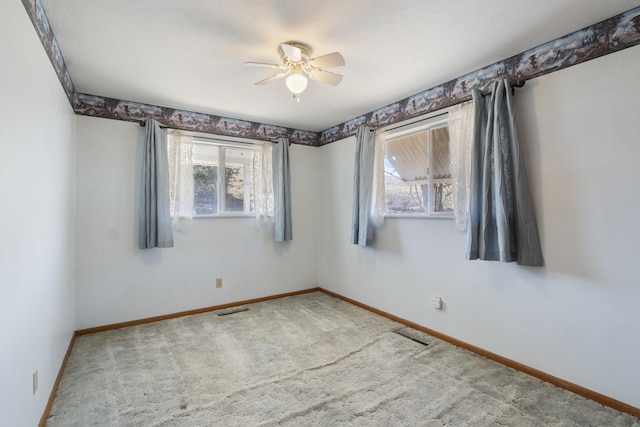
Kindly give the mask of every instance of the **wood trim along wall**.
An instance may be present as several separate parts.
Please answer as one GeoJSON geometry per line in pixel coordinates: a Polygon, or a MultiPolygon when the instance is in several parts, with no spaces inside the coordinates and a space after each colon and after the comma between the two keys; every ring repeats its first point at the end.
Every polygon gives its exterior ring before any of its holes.
{"type": "Polygon", "coordinates": [[[415,323],[367,305],[323,288],[317,287],[303,290],[246,300],[147,318],[79,330],[74,332],[49,398],[47,405],[40,421],[39,427],[44,427],[68,359],[77,336],[144,324],[174,318],[213,311],[233,307],[319,291],[409,327],[423,332],[454,345],[549,383],[621,412],[627,413],[640,418],[640,408],[630,405],[528,366],[449,336],[415,323]]]}
{"type": "Polygon", "coordinates": [[[38,426],[44,427],[49,414],[63,374],[69,357],[77,336],[134,326],[164,320],[213,311],[237,306],[256,303],[270,300],[320,291],[318,287],[308,289],[252,299],[213,306],[169,314],[147,318],[90,328],[75,331],[71,339],[60,369],[51,391],[48,401],[38,426]]]}
{"type": "Polygon", "coordinates": [[[551,384],[579,395],[616,410],[627,413],[640,418],[640,408],[635,407],[565,380],[491,352],[428,328],[407,320],[372,307],[336,293],[322,288],[317,288],[322,292],[392,320],[440,339],[454,345],[534,377],[551,384]]]}
{"type": "Polygon", "coordinates": [[[78,333],[74,332],[71,338],[66,352],[64,357],[59,371],[50,393],[48,401],[38,425],[40,427],[45,427],[46,421],[48,417],[56,394],[63,374],[65,369],[75,341],[77,334],[78,333]]]}
{"type": "Polygon", "coordinates": [[[197,309],[141,319],[85,329],[76,331],[76,335],[82,335],[139,325],[175,318],[208,312],[237,306],[256,303],[276,299],[319,291],[321,289],[316,287],[308,289],[269,296],[246,300],[224,304],[197,309]]]}

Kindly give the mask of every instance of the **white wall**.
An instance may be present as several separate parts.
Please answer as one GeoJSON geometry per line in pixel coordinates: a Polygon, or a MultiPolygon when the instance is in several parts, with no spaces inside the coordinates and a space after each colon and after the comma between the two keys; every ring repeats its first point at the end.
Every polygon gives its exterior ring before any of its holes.
{"type": "Polygon", "coordinates": [[[293,241],[286,243],[273,243],[272,228],[258,229],[253,218],[214,218],[194,219],[189,234],[174,233],[175,248],[139,250],[137,244],[136,184],[138,180],[136,164],[144,130],[138,124],[97,118],[77,117],[77,136],[78,143],[77,184],[78,251],[77,266],[77,320],[79,329],[144,318],[315,287],[317,274],[316,234],[318,173],[317,168],[318,149],[292,145],[290,151],[292,174],[293,241]],[[215,288],[215,277],[223,277],[223,288],[215,288]]]}
{"type": "Polygon", "coordinates": [[[525,268],[518,265],[464,260],[465,235],[454,231],[451,220],[387,219],[374,248],[363,248],[348,244],[351,210],[353,161],[355,144],[354,137],[321,148],[319,162],[323,175],[320,198],[318,285],[322,287],[622,401],[639,408],[640,352],[640,282],[638,264],[640,257],[640,232],[638,227],[640,168],[640,122],[638,114],[640,50],[638,46],[527,82],[515,95],[521,139],[525,148],[534,201],[546,264],[544,268],[525,268]],[[444,311],[431,308],[431,297],[438,295],[444,299],[444,311]]]}
{"type": "Polygon", "coordinates": [[[464,261],[465,235],[453,231],[450,220],[388,219],[373,249],[349,245],[354,138],[317,148],[291,146],[294,224],[294,242],[275,244],[269,231],[256,229],[252,218],[195,219],[189,235],[175,234],[176,248],[138,251],[135,205],[136,162],[143,129],[134,124],[87,117],[75,117],[21,3],[5,2],[0,6],[3,68],[0,83],[0,140],[4,151],[0,161],[3,238],[0,244],[0,370],[0,416],[4,425],[35,426],[43,410],[73,330],[148,317],[308,288],[318,285],[638,407],[640,336],[638,331],[640,290],[635,263],[640,256],[640,237],[636,217],[640,207],[640,167],[640,122],[636,116],[640,83],[635,75],[640,66],[640,46],[530,81],[515,97],[546,262],[545,268],[525,268],[510,264],[464,261]],[[38,368],[40,383],[38,394],[31,396],[31,373],[38,368]],[[444,297],[444,311],[433,310],[429,302],[434,294],[444,297]],[[224,287],[216,290],[215,277],[224,277],[224,287]]]}
{"type": "Polygon", "coordinates": [[[75,117],[49,60],[20,1],[4,2],[0,6],[0,56],[2,64],[0,74],[0,142],[2,149],[0,156],[0,223],[3,227],[0,251],[0,423],[9,426],[35,426],[41,417],[75,327],[75,117]],[[32,396],[32,372],[37,369],[39,376],[39,390],[32,396]]]}

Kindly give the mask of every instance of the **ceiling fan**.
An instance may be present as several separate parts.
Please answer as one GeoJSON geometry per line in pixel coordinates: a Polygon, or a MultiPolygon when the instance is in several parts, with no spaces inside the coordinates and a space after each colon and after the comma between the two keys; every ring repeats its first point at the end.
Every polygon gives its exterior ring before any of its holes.
{"type": "Polygon", "coordinates": [[[343,75],[324,70],[327,68],[337,67],[346,65],[344,59],[339,52],[335,52],[313,58],[310,56],[312,51],[310,46],[304,43],[296,41],[290,41],[279,45],[279,51],[281,56],[282,64],[272,64],[256,62],[245,62],[245,65],[264,67],[275,69],[284,70],[282,73],[274,75],[258,82],[254,85],[263,85],[282,78],[286,78],[285,82],[288,89],[293,93],[293,97],[299,102],[299,94],[303,92],[307,86],[307,79],[305,75],[314,80],[334,86],[336,86],[342,81],[343,75]]]}

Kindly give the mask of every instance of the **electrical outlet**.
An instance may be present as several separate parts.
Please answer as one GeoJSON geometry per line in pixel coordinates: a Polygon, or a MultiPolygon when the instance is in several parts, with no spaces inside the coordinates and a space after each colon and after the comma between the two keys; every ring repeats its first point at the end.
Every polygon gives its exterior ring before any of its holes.
{"type": "Polygon", "coordinates": [[[432,304],[435,309],[442,309],[442,298],[438,296],[436,296],[432,298],[432,304]]]}
{"type": "Polygon", "coordinates": [[[222,286],[222,278],[216,278],[216,288],[221,288],[222,286]]]}
{"type": "Polygon", "coordinates": [[[36,369],[33,373],[32,379],[33,395],[35,395],[37,391],[38,387],[38,370],[36,369]]]}

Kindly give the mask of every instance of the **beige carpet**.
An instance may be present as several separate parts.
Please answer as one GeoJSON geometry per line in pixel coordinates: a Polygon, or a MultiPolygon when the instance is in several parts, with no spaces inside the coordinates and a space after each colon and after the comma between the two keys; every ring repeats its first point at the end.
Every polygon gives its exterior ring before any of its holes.
{"type": "Polygon", "coordinates": [[[503,366],[319,292],[245,306],[251,310],[223,316],[213,312],[79,337],[76,341],[47,422],[47,426],[447,426],[640,426],[637,418],[613,410],[503,366]],[[429,344],[424,345],[395,333],[398,329],[429,344]]]}

